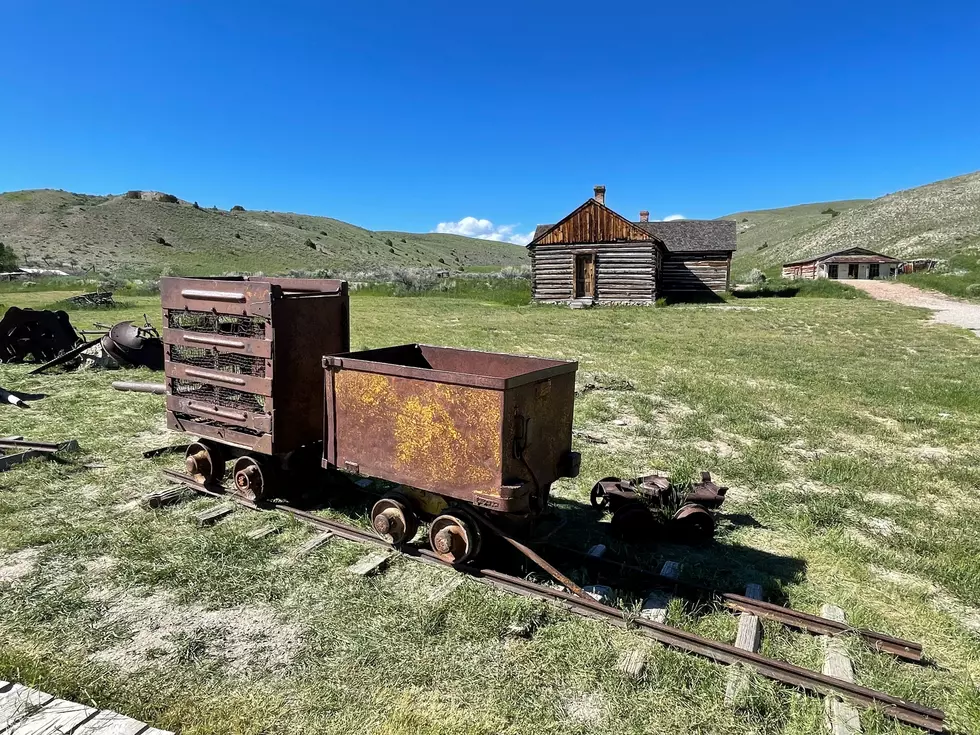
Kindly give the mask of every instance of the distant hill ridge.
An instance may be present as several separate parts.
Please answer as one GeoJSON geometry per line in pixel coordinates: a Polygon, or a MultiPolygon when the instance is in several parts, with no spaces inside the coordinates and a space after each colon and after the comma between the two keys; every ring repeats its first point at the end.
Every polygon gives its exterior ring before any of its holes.
{"type": "Polygon", "coordinates": [[[903,258],[928,257],[947,259],[972,253],[980,258],[980,171],[885,195],[875,200],[856,200],[804,205],[779,209],[737,213],[726,217],[739,221],[738,247],[734,267],[738,276],[753,267],[770,268],[792,260],[847,247],[860,246],[903,258]]]}
{"type": "Polygon", "coordinates": [[[235,271],[277,273],[289,270],[362,270],[397,267],[431,267],[451,269],[519,265],[529,262],[525,247],[453,235],[370,231],[332,218],[266,211],[230,211],[203,208],[160,192],[136,191],[110,196],[95,196],[55,190],[28,190],[0,194],[0,241],[15,250],[21,264],[102,273],[127,273],[158,276],[164,269],[181,274],[215,274],[235,271]]]}

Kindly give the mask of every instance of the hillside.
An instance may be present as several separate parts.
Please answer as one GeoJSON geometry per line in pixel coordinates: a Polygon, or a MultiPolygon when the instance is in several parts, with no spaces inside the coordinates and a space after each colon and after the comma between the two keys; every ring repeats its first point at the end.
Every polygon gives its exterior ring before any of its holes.
{"type": "Polygon", "coordinates": [[[969,256],[975,260],[980,244],[980,171],[891,194],[874,200],[816,204],[757,213],[745,213],[729,216],[740,221],[739,249],[736,254],[735,271],[739,276],[752,267],[773,268],[784,262],[845,247],[860,246],[902,257],[933,257],[949,260],[956,260],[969,256]],[[842,212],[839,216],[819,215],[829,207],[842,212]],[[765,228],[773,227],[773,222],[779,223],[769,238],[765,228]],[[754,215],[761,215],[762,222],[754,227],[754,215]],[[767,240],[769,247],[759,248],[767,240]]]}
{"type": "Polygon", "coordinates": [[[419,234],[396,232],[373,232],[330,218],[276,212],[199,209],[189,202],[167,203],[145,192],[142,198],[92,196],[53,190],[33,190],[0,194],[0,241],[13,248],[23,265],[45,266],[69,270],[158,275],[166,268],[181,274],[210,274],[234,271],[277,273],[293,269],[367,269],[379,267],[460,267],[521,265],[528,261],[525,247],[446,234],[419,234]]]}

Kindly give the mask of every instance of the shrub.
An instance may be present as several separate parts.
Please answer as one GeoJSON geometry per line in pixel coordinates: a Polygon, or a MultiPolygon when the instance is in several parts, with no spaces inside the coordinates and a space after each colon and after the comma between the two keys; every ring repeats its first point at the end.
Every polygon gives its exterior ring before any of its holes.
{"type": "Polygon", "coordinates": [[[839,215],[842,212],[832,209],[834,208],[829,207],[820,213],[822,214],[829,215],[833,218],[839,215]]]}
{"type": "Polygon", "coordinates": [[[170,203],[175,204],[180,202],[177,197],[171,194],[162,193],[159,198],[159,201],[166,203],[170,203]]]}
{"type": "Polygon", "coordinates": [[[156,243],[162,245],[166,245],[168,244],[164,237],[160,236],[156,236],[155,241],[156,243]]]}
{"type": "Polygon", "coordinates": [[[387,247],[392,248],[393,244],[392,240],[389,238],[385,238],[384,242],[387,247]]]}
{"type": "Polygon", "coordinates": [[[654,306],[661,308],[668,306],[667,298],[663,297],[655,299],[654,306]]]}
{"type": "Polygon", "coordinates": [[[970,296],[980,296],[980,283],[974,283],[967,286],[965,290],[966,294],[970,296]]]}
{"type": "Polygon", "coordinates": [[[244,206],[238,205],[234,205],[231,209],[231,211],[235,212],[239,211],[244,212],[245,210],[244,206]]]}
{"type": "Polygon", "coordinates": [[[308,248],[312,249],[316,249],[316,245],[314,241],[312,241],[312,239],[307,238],[304,243],[304,245],[308,248]]]}
{"type": "Polygon", "coordinates": [[[325,231],[321,230],[320,233],[322,236],[326,236],[329,234],[325,231]]]}
{"type": "Polygon", "coordinates": [[[241,239],[241,237],[240,233],[235,233],[234,236],[235,239],[241,239]]]}
{"type": "Polygon", "coordinates": [[[445,259],[441,257],[438,260],[438,262],[445,265],[446,263],[445,259]]]}
{"type": "Polygon", "coordinates": [[[17,267],[18,259],[12,248],[4,245],[4,243],[0,242],[0,269],[7,271],[17,267]]]}
{"type": "Polygon", "coordinates": [[[389,251],[391,254],[395,254],[396,251],[395,251],[394,247],[391,247],[389,250],[389,251]]]}
{"type": "Polygon", "coordinates": [[[768,248],[769,246],[768,241],[766,241],[760,246],[759,246],[758,250],[762,250],[768,248]]]}
{"type": "Polygon", "coordinates": [[[401,243],[405,243],[407,242],[405,238],[404,237],[400,239],[401,243]]]}
{"type": "Polygon", "coordinates": [[[766,276],[759,268],[753,268],[746,277],[746,282],[752,284],[763,284],[766,280],[766,276]]]}
{"type": "Polygon", "coordinates": [[[136,200],[141,199],[143,193],[139,190],[130,190],[125,193],[124,198],[136,200]]]}
{"type": "Polygon", "coordinates": [[[193,206],[194,209],[200,210],[199,202],[195,201],[192,206],[193,206]]]}

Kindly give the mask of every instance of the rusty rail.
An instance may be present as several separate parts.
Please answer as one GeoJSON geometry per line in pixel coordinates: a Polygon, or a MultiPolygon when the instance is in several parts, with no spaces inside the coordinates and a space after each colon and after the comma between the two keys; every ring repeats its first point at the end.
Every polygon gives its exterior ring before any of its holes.
{"type": "Polygon", "coordinates": [[[643,581],[644,585],[669,589],[682,596],[690,598],[716,598],[727,608],[740,612],[746,612],[815,635],[836,635],[844,633],[852,633],[859,636],[874,649],[917,664],[922,661],[922,647],[920,643],[895,637],[865,628],[854,628],[827,618],[750,598],[737,594],[724,592],[663,576],[639,567],[599,557],[592,556],[578,550],[555,544],[543,544],[562,554],[575,558],[578,562],[622,580],[632,578],[643,581]]]}
{"type": "Polygon", "coordinates": [[[331,531],[336,535],[352,541],[384,547],[426,563],[454,569],[490,586],[550,602],[578,615],[602,620],[621,627],[633,626],[640,633],[670,647],[724,664],[742,663],[767,678],[816,694],[838,696],[859,705],[880,707],[885,714],[901,722],[935,732],[943,732],[945,715],[943,711],[907,701],[880,691],[858,685],[716,641],[670,626],[639,618],[628,619],[620,609],[493,570],[444,562],[428,549],[410,546],[393,547],[372,533],[341,522],[327,519],[286,504],[274,503],[257,504],[225,491],[219,486],[207,486],[182,473],[164,469],[164,476],[203,494],[230,500],[244,507],[259,510],[275,510],[301,520],[318,529],[331,531]]]}

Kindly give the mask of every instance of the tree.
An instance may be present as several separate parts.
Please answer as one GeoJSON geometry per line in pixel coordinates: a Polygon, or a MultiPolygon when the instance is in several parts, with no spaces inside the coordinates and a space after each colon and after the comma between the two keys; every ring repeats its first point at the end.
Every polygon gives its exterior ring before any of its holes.
{"type": "Polygon", "coordinates": [[[231,209],[231,211],[239,211],[244,212],[245,210],[244,206],[238,205],[234,205],[231,209]]]}
{"type": "Polygon", "coordinates": [[[0,270],[8,271],[17,267],[18,259],[12,248],[5,246],[4,243],[0,242],[0,270]]]}

